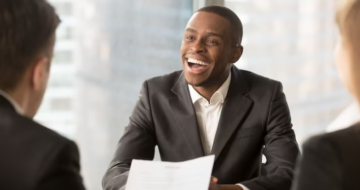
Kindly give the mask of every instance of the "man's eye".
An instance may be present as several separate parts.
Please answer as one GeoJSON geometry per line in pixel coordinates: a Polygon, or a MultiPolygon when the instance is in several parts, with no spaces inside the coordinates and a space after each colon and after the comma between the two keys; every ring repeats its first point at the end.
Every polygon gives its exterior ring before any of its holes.
{"type": "Polygon", "coordinates": [[[208,40],[207,42],[213,44],[217,43],[216,42],[212,40],[208,40]]]}
{"type": "Polygon", "coordinates": [[[188,40],[193,40],[195,38],[193,36],[189,36],[185,38],[188,40]]]}

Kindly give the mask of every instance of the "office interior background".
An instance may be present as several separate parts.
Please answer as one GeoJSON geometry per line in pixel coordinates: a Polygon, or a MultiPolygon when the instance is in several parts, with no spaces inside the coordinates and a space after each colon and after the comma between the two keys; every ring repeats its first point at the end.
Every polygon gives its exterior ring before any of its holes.
{"type": "Polygon", "coordinates": [[[244,34],[243,45],[245,49],[244,54],[236,66],[282,82],[291,112],[294,128],[300,145],[311,135],[324,131],[335,118],[351,103],[352,99],[346,89],[342,86],[335,68],[333,52],[337,34],[334,20],[335,0],[160,0],[50,0],[63,20],[57,32],[57,41],[49,85],[41,108],[35,119],[39,122],[77,142],[81,152],[82,175],[89,190],[101,190],[101,179],[107,168],[113,155],[119,139],[122,135],[139,94],[142,82],[149,78],[182,69],[179,51],[184,29],[188,20],[197,9],[210,4],[223,5],[237,13],[244,25],[244,34]]]}

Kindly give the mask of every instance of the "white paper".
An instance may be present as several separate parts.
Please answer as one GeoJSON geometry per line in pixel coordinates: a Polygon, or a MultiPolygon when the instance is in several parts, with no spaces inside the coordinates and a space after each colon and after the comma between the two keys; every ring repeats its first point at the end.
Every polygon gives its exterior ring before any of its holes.
{"type": "Polygon", "coordinates": [[[131,166],[129,175],[126,186],[126,190],[208,190],[209,185],[214,161],[214,154],[209,156],[203,157],[183,162],[161,162],[153,161],[133,160],[131,166]]]}

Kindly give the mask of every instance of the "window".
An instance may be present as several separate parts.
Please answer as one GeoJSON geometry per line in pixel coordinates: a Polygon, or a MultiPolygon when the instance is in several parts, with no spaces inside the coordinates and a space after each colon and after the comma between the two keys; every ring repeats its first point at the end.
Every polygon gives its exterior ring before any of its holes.
{"type": "Polygon", "coordinates": [[[73,74],[51,74],[48,85],[52,88],[61,87],[73,87],[74,83],[74,76],[71,75],[73,74]]]}
{"type": "Polygon", "coordinates": [[[73,59],[73,53],[69,50],[65,50],[63,51],[56,51],[55,54],[54,59],[54,63],[59,64],[67,64],[72,63],[73,59]]]}
{"type": "Polygon", "coordinates": [[[57,3],[52,3],[52,4],[55,8],[58,14],[64,16],[72,16],[73,12],[73,3],[71,2],[55,2],[57,3]]]}
{"type": "Polygon", "coordinates": [[[72,109],[72,101],[71,99],[63,98],[59,99],[61,98],[55,98],[53,99],[52,99],[50,103],[51,105],[51,110],[54,111],[68,111],[72,109]]]}
{"type": "Polygon", "coordinates": [[[68,26],[62,27],[64,26],[60,25],[57,31],[57,40],[71,40],[73,37],[73,28],[72,28],[68,26]]]}

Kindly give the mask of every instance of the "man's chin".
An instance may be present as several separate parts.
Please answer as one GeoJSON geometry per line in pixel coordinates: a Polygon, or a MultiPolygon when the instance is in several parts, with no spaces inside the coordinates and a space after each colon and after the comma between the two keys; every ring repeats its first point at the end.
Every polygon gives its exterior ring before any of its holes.
{"type": "Polygon", "coordinates": [[[207,75],[195,75],[191,73],[185,72],[184,71],[184,76],[187,83],[190,85],[197,87],[206,86],[207,82],[208,82],[208,78],[207,75]]]}
{"type": "Polygon", "coordinates": [[[199,87],[204,86],[205,80],[199,80],[189,79],[189,80],[185,78],[186,82],[190,85],[192,86],[199,87]]]}

